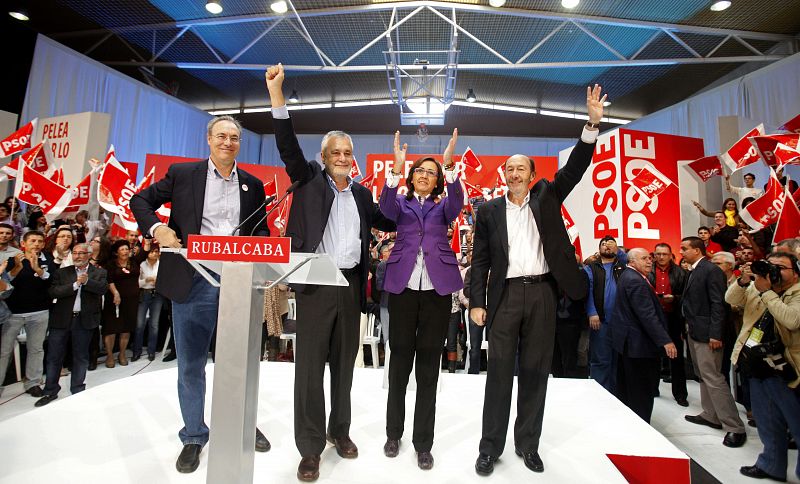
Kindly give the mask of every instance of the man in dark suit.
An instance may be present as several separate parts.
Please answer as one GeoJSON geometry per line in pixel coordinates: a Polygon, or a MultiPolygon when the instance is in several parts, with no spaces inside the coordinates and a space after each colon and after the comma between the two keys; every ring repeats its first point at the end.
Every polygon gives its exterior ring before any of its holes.
{"type": "Polygon", "coordinates": [[[296,189],[285,236],[292,237],[292,251],[330,255],[349,283],[348,287],[312,285],[295,286],[297,302],[297,343],[300,350],[295,363],[294,416],[295,441],[302,458],[296,475],[302,481],[313,481],[319,477],[320,454],[324,450],[326,439],[335,445],[338,454],[344,458],[356,458],[359,452],[349,436],[351,416],[350,396],[355,358],[360,345],[359,336],[360,313],[366,312],[366,284],[369,265],[369,245],[372,227],[385,231],[396,231],[396,226],[382,215],[374,202],[370,191],[352,180],[349,175],[353,160],[351,139],[345,132],[331,131],[323,138],[321,148],[324,170],[315,160],[307,161],[300,147],[286,108],[282,87],[284,76],[283,67],[279,65],[269,68],[265,75],[270,97],[277,146],[291,181],[301,183],[296,189]],[[331,410],[326,433],[323,379],[326,361],[330,362],[331,384],[331,410]]]}
{"type": "Polygon", "coordinates": [[[535,472],[543,472],[544,466],[538,454],[548,376],[552,362],[556,317],[556,284],[572,299],[583,299],[587,292],[587,282],[575,262],[575,252],[564,226],[560,209],[564,200],[581,178],[591,162],[605,98],[600,96],[601,87],[587,88],[588,123],[564,167],[557,172],[552,182],[542,179],[528,189],[535,176],[534,161],[523,155],[513,155],[505,163],[505,175],[509,191],[505,197],[496,198],[480,207],[476,216],[471,277],[470,317],[478,325],[489,325],[489,352],[480,453],[475,466],[477,474],[488,475],[493,471],[494,463],[503,452],[507,431],[515,365],[519,351],[518,414],[514,430],[515,452],[523,458],[526,466],[535,472]]]}
{"type": "Polygon", "coordinates": [[[725,317],[724,297],[727,287],[726,278],[722,270],[705,258],[705,245],[699,237],[685,237],[681,243],[681,255],[692,267],[683,295],[682,310],[688,324],[688,337],[695,373],[702,379],[700,384],[702,413],[698,415],[686,415],[685,420],[700,425],[704,425],[717,429],[724,429],[727,433],[722,443],[729,447],[741,447],[746,441],[745,428],[737,410],[732,394],[721,372],[723,352],[722,334],[725,317]]]}
{"type": "Polygon", "coordinates": [[[72,347],[72,365],[70,390],[72,394],[85,390],[85,377],[88,366],[89,346],[93,331],[100,323],[102,304],[102,297],[108,289],[107,275],[106,270],[88,263],[92,250],[90,244],[80,243],[74,246],[72,250],[73,265],[58,269],[52,276],[48,294],[57,301],[50,309],[48,328],[48,349],[46,365],[46,384],[43,392],[44,396],[35,403],[36,407],[44,406],[57,398],[60,390],[59,379],[65,353],[71,337],[72,347]]]}
{"type": "MultiPolygon", "coordinates": [[[[199,162],[172,164],[163,179],[132,197],[130,205],[142,233],[155,237],[161,247],[180,248],[190,234],[217,235],[230,235],[237,225],[245,221],[239,234],[269,236],[263,204],[265,197],[261,180],[238,168],[236,160],[240,147],[242,129],[238,121],[228,115],[211,119],[207,128],[207,140],[210,150],[210,158],[199,162]],[[169,225],[162,224],[154,212],[166,202],[173,203],[169,225]]],[[[184,426],[178,434],[184,446],[176,464],[178,472],[193,472],[199,464],[199,455],[209,436],[209,430],[204,421],[205,371],[208,350],[217,320],[219,289],[212,286],[178,254],[162,253],[155,291],[172,300],[173,329],[178,360],[178,394],[184,426]]],[[[257,428],[255,445],[256,451],[267,452],[271,446],[268,441],[257,428]]]]}
{"type": "Polygon", "coordinates": [[[654,390],[658,386],[660,358],[664,353],[673,360],[676,356],[677,350],[667,331],[667,320],[653,286],[646,279],[652,270],[653,260],[648,252],[641,248],[633,248],[628,253],[628,265],[617,282],[616,302],[613,317],[614,324],[611,328],[612,345],[618,356],[615,396],[649,424],[653,406],[654,390]]]}

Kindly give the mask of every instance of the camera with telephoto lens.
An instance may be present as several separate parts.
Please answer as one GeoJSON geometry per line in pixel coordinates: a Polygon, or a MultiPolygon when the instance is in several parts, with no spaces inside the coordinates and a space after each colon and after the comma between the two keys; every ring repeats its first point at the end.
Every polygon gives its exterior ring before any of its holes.
{"type": "Polygon", "coordinates": [[[753,262],[752,261],[750,268],[753,273],[760,276],[768,278],[773,285],[781,281],[781,267],[770,263],[764,260],[758,260],[753,262]]]}

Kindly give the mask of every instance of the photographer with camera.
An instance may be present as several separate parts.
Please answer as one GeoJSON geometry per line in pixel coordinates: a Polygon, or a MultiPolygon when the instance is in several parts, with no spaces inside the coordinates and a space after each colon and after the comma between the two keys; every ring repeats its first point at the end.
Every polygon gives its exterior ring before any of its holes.
{"type": "MultiPolygon", "coordinates": [[[[757,261],[744,265],[739,280],[728,288],[725,299],[730,304],[744,307],[743,326],[737,338],[731,359],[749,378],[753,414],[758,423],[758,433],[764,448],[754,465],[741,467],[740,471],[743,475],[754,478],[768,478],[785,481],[787,472],[787,427],[793,436],[800,435],[800,381],[797,370],[800,366],[800,267],[795,255],[784,252],[777,252],[769,255],[765,261],[757,261]]],[[[800,478],[800,457],[795,468],[795,474],[800,478]]]]}

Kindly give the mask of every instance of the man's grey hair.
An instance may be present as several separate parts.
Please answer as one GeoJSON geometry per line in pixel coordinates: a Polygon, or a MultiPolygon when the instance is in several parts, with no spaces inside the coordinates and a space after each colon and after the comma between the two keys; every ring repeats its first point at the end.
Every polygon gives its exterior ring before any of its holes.
{"type": "Polygon", "coordinates": [[[715,257],[719,256],[723,258],[726,263],[730,264],[731,268],[735,266],[735,256],[730,252],[724,251],[720,251],[713,254],[712,259],[715,257]]]}
{"type": "Polygon", "coordinates": [[[218,123],[224,121],[228,121],[234,124],[241,135],[243,130],[240,122],[235,118],[229,115],[220,115],[222,116],[217,116],[211,119],[207,125],[207,135],[211,136],[214,126],[218,123]]]}
{"type": "Polygon", "coordinates": [[[800,240],[797,238],[786,239],[782,240],[775,245],[780,247],[781,245],[786,246],[794,253],[798,253],[798,248],[800,248],[800,240]]]}
{"type": "Polygon", "coordinates": [[[324,159],[327,146],[330,139],[335,138],[346,138],[350,143],[353,148],[353,143],[352,139],[350,135],[343,131],[337,130],[333,130],[326,133],[321,142],[321,153],[324,159]]]}
{"type": "Polygon", "coordinates": [[[76,248],[81,247],[85,247],[87,252],[91,255],[93,251],[92,248],[91,244],[87,243],[78,243],[73,246],[73,250],[76,248]]]}
{"type": "Polygon", "coordinates": [[[628,252],[628,258],[631,259],[637,259],[648,256],[650,252],[643,248],[631,248],[628,252]]]}

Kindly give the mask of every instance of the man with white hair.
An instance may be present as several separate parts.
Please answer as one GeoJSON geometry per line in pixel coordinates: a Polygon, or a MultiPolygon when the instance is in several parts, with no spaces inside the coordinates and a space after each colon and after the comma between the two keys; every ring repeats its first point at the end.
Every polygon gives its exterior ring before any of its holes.
{"type": "Polygon", "coordinates": [[[324,449],[326,440],[334,444],[340,457],[352,459],[358,457],[358,449],[350,438],[351,406],[350,397],[355,359],[360,343],[360,313],[366,313],[366,285],[369,266],[369,246],[372,226],[388,233],[396,230],[395,224],[384,217],[378,209],[369,190],[352,180],[349,175],[353,160],[353,145],[351,137],[342,131],[330,131],[322,140],[321,151],[324,169],[314,160],[307,161],[296,137],[282,91],[284,76],[283,65],[268,68],[265,77],[272,105],[272,114],[277,146],[291,181],[301,183],[294,191],[294,198],[285,235],[292,238],[292,252],[321,253],[331,256],[350,286],[295,285],[297,304],[297,343],[301,350],[295,363],[294,416],[295,443],[302,457],[296,476],[303,481],[315,481],[319,476],[320,455],[324,449]],[[330,363],[331,383],[331,409],[326,432],[323,380],[326,361],[330,363]]]}
{"type": "Polygon", "coordinates": [[[665,354],[671,359],[677,358],[677,350],[667,331],[667,319],[655,290],[647,278],[652,270],[653,260],[649,252],[642,248],[634,248],[628,251],[628,265],[617,280],[616,302],[612,318],[614,323],[611,327],[612,345],[618,356],[616,394],[617,398],[649,424],[653,406],[654,393],[659,377],[660,357],[665,354]]]}

